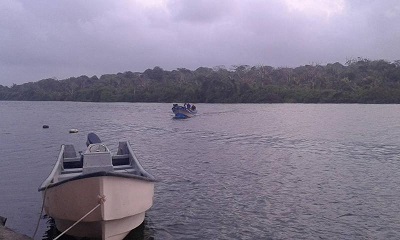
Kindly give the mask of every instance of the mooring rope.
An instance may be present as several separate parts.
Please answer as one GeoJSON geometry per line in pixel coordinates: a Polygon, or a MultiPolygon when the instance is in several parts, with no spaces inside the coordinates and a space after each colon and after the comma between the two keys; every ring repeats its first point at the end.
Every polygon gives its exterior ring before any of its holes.
{"type": "MultiPolygon", "coordinates": [[[[102,195],[101,197],[99,194],[98,198],[99,198],[98,204],[86,214],[76,222],[54,239],[52,240],[56,240],[58,239],[68,231],[76,225],[91,213],[95,210],[102,204],[106,201],[106,200],[105,196],[102,195]]],[[[41,212],[39,218],[37,222],[36,228],[32,238],[35,239],[41,218],[42,218],[43,211],[45,202],[47,189],[48,186],[46,186],[46,188],[44,190],[44,194],[42,203],[41,212]]]]}
{"type": "Polygon", "coordinates": [[[41,210],[39,218],[37,222],[36,228],[32,238],[34,239],[36,235],[39,225],[40,221],[42,217],[44,207],[46,195],[47,190],[48,186],[49,185],[47,185],[44,191],[44,194],[42,204],[41,210]]]}
{"type": "Polygon", "coordinates": [[[99,194],[98,199],[99,197],[99,203],[92,209],[77,221],[68,228],[55,238],[52,240],[56,240],[58,239],[67,232],[80,222],[86,217],[94,211],[101,205],[106,201],[105,196],[100,196],[99,194]]]}

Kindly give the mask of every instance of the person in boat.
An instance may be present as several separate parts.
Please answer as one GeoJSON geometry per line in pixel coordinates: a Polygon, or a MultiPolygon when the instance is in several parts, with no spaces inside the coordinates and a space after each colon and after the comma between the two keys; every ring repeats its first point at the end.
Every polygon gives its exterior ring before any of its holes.
{"type": "Polygon", "coordinates": [[[194,111],[195,109],[196,111],[196,109],[195,105],[192,105],[191,109],[194,111]]]}
{"type": "Polygon", "coordinates": [[[186,108],[189,109],[191,108],[191,105],[188,103],[187,102],[186,108]]]}

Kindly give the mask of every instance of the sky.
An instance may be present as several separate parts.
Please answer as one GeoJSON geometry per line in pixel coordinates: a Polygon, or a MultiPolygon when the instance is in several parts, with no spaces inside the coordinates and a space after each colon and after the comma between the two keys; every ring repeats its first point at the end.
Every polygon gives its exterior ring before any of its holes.
{"type": "Polygon", "coordinates": [[[179,68],[194,70],[200,67],[224,66],[229,69],[236,65],[287,67],[294,67],[310,64],[325,64],[337,62],[344,64],[348,59],[363,58],[392,61],[400,60],[400,1],[396,0],[187,0],[6,0],[0,0],[0,85],[9,86],[48,78],[63,79],[84,75],[89,76],[131,71],[140,72],[159,66],[165,70],[173,70],[179,68]]]}

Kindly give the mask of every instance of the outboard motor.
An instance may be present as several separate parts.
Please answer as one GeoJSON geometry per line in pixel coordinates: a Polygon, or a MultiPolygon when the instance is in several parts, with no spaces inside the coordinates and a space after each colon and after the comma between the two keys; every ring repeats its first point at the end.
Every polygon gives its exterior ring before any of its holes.
{"type": "Polygon", "coordinates": [[[89,146],[91,144],[101,143],[102,142],[98,136],[94,133],[89,133],[87,137],[87,140],[86,145],[89,146]]]}

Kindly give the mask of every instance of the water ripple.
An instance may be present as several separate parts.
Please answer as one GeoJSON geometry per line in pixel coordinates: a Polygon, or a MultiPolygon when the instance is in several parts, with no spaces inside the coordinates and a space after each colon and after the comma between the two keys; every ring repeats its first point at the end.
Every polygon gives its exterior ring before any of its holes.
{"type": "MultiPolygon", "coordinates": [[[[156,186],[153,207],[147,212],[144,227],[131,234],[132,239],[398,239],[400,230],[400,168],[399,159],[400,147],[396,144],[400,129],[397,122],[400,117],[399,105],[362,105],[244,104],[198,104],[199,116],[182,121],[171,119],[170,104],[162,104],[38,102],[0,102],[0,119],[0,150],[2,157],[0,172],[2,176],[0,214],[8,217],[8,226],[24,234],[31,235],[40,211],[41,197],[36,189],[51,170],[57,156],[61,143],[72,143],[80,150],[85,149],[85,135],[94,130],[114,152],[119,141],[129,140],[140,161],[147,170],[161,180],[156,186]],[[78,134],[68,134],[70,128],[80,129],[78,134]],[[42,129],[42,124],[49,124],[49,129],[42,129]]],[[[53,235],[45,234],[46,230],[51,232],[52,223],[43,222],[39,228],[44,239],[51,239],[53,235]]]]}

